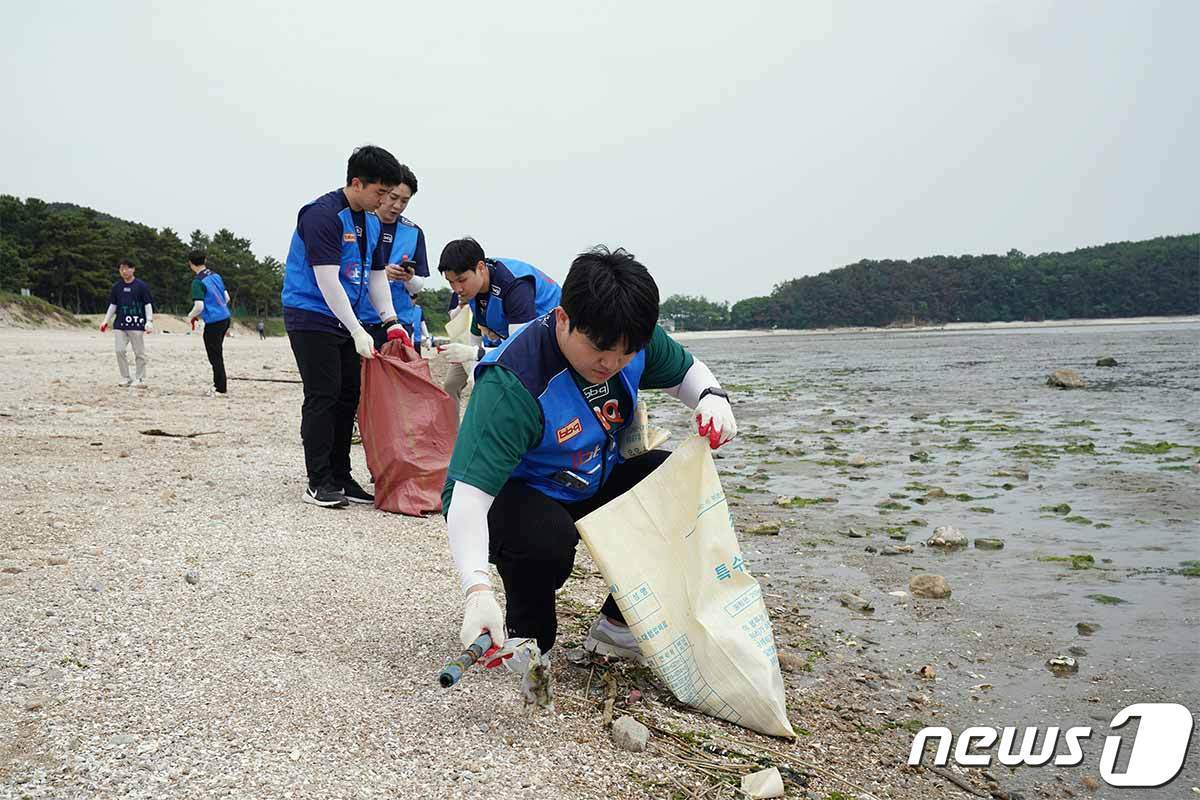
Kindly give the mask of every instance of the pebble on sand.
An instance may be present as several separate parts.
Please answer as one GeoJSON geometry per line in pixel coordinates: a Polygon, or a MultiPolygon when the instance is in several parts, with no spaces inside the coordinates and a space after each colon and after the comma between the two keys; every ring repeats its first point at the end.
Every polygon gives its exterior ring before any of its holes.
{"type": "Polygon", "coordinates": [[[650,736],[650,730],[641,723],[631,717],[623,716],[614,722],[612,726],[612,738],[616,746],[620,749],[632,752],[642,752],[646,749],[650,736]]]}
{"type": "Polygon", "coordinates": [[[930,599],[942,599],[950,597],[952,592],[951,587],[943,576],[932,574],[914,575],[910,580],[909,587],[910,591],[914,597],[930,599]]]}

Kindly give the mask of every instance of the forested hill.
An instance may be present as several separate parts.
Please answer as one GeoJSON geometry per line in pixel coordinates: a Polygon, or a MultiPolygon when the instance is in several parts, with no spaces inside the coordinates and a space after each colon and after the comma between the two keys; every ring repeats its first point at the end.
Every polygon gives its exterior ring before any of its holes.
{"type": "Polygon", "coordinates": [[[733,328],[812,328],[968,321],[995,321],[1183,315],[1200,313],[1200,233],[1085,248],[1065,253],[1026,255],[1013,249],[1007,255],[935,256],[908,261],[861,261],[826,273],[790,280],[778,285],[769,296],[744,299],[731,307],[727,324],[733,328]]]}
{"type": "Polygon", "coordinates": [[[269,256],[260,260],[250,251],[250,242],[223,228],[210,236],[196,229],[186,241],[170,228],[159,230],[68,203],[48,203],[32,198],[25,201],[10,195],[0,195],[0,291],[16,292],[26,287],[35,295],[77,313],[102,313],[107,307],[109,290],[118,279],[117,264],[121,259],[130,258],[137,267],[136,275],[150,286],[158,310],[180,313],[191,307],[190,286],[193,276],[186,262],[188,252],[195,247],[208,251],[208,265],[222,275],[237,311],[255,316],[280,313],[281,263],[269,256]]]}

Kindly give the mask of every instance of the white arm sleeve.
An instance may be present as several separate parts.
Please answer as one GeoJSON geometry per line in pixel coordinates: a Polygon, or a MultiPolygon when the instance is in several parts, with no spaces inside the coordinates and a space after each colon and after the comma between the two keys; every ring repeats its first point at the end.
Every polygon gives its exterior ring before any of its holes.
{"type": "Polygon", "coordinates": [[[455,481],[451,505],[447,518],[451,554],[459,574],[463,591],[476,584],[492,585],[488,568],[488,548],[489,536],[487,514],[495,498],[472,485],[455,481]]]}
{"type": "Polygon", "coordinates": [[[229,295],[228,291],[224,291],[224,297],[226,304],[229,304],[231,301],[230,295],[229,295]]]}
{"type": "Polygon", "coordinates": [[[423,319],[421,325],[421,333],[423,340],[428,341],[431,339],[430,333],[426,323],[423,319]]]}
{"type": "Polygon", "coordinates": [[[395,320],[397,315],[395,311],[390,287],[384,270],[371,270],[369,278],[369,292],[370,300],[383,322],[388,323],[395,320]]]}
{"type": "Polygon", "coordinates": [[[116,312],[117,308],[115,304],[110,304],[106,312],[106,315],[103,321],[103,324],[107,325],[111,323],[115,317],[116,312]]]}
{"type": "Polygon", "coordinates": [[[708,388],[719,388],[720,384],[706,365],[698,359],[694,359],[693,365],[688,371],[679,385],[665,389],[667,393],[677,398],[690,408],[694,409],[698,403],[701,392],[708,388]]]}
{"type": "Polygon", "coordinates": [[[316,280],[324,300],[336,317],[348,331],[352,332],[360,326],[349,300],[339,280],[339,265],[318,265],[313,267],[316,280]]]}
{"type": "Polygon", "coordinates": [[[200,300],[196,300],[188,314],[188,319],[198,318],[204,310],[204,302],[200,300]]]}
{"type": "Polygon", "coordinates": [[[426,278],[422,276],[415,275],[406,282],[406,288],[410,295],[415,297],[423,288],[426,278]]]}
{"type": "Polygon", "coordinates": [[[147,303],[144,307],[144,315],[146,323],[152,325],[153,323],[153,308],[152,304],[147,303]]]}

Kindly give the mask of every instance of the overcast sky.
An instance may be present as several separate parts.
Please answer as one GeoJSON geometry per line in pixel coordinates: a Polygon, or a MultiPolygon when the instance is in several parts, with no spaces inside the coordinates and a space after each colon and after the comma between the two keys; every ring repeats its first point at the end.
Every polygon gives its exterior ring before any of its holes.
{"type": "Polygon", "coordinates": [[[575,253],[597,243],[627,247],[649,267],[663,291],[731,300],[767,293],[780,281],[860,260],[1019,250],[1031,253],[1200,230],[1199,2],[800,3],[610,2],[413,3],[243,2],[1,3],[0,192],[76,203],[182,234],[225,227],[251,240],[255,253],[284,259],[299,205],[343,183],[346,157],[360,143],[381,144],[414,169],[421,185],[407,215],[425,229],[432,263],[447,240],[473,234],[489,255],[521,257],[561,279],[575,253]]]}

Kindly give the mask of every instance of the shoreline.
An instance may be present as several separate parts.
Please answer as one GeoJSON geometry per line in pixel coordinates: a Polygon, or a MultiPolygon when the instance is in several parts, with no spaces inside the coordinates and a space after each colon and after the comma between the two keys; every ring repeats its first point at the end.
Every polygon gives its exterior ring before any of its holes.
{"type": "Polygon", "coordinates": [[[897,334],[939,332],[952,333],[1004,330],[1119,325],[1163,324],[1200,324],[1200,315],[1183,316],[1077,319],[1037,321],[985,322],[960,322],[937,325],[906,327],[850,327],[807,329],[749,329],[671,332],[671,336],[678,341],[692,341],[757,337],[779,337],[828,335],[897,334]]]}

